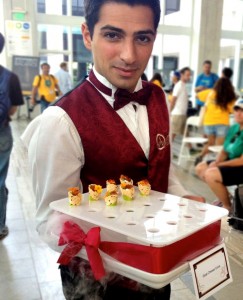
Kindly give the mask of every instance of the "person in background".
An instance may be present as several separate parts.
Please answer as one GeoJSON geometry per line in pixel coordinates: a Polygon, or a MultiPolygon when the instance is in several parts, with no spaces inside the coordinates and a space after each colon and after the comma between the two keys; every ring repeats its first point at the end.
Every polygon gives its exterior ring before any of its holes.
{"type": "Polygon", "coordinates": [[[225,77],[226,78],[231,79],[231,78],[233,75],[233,70],[232,69],[228,67],[224,67],[222,70],[221,77],[225,77]]]}
{"type": "MultiPolygon", "coordinates": [[[[0,95],[1,99],[0,108],[1,113],[0,128],[0,240],[6,237],[9,231],[6,225],[6,215],[8,194],[8,190],[6,187],[6,181],[8,170],[9,165],[9,161],[13,143],[13,139],[9,122],[11,121],[11,117],[16,111],[18,106],[24,104],[20,83],[17,75],[0,65],[0,95]],[[5,101],[7,109],[3,109],[2,102],[5,101]]],[[[5,40],[3,35],[0,32],[0,54],[4,47],[5,40]]]]}
{"type": "Polygon", "coordinates": [[[150,81],[151,82],[156,85],[160,87],[161,88],[165,87],[164,86],[163,80],[161,74],[159,73],[154,73],[154,74],[150,81]]]}
{"type": "Polygon", "coordinates": [[[206,182],[217,197],[218,201],[213,202],[216,205],[222,206],[227,209],[231,212],[231,204],[227,186],[237,185],[243,183],[243,99],[238,99],[234,105],[234,112],[235,124],[231,126],[226,136],[224,143],[223,149],[218,155],[215,161],[206,161],[202,162],[196,166],[196,173],[200,178],[206,182]]]}
{"type": "Polygon", "coordinates": [[[205,102],[205,110],[204,114],[203,119],[204,132],[208,139],[207,143],[204,147],[202,151],[195,161],[195,165],[202,161],[203,157],[208,153],[208,147],[215,145],[222,145],[228,130],[230,122],[229,115],[233,112],[233,108],[236,98],[235,92],[230,80],[226,77],[222,77],[216,82],[214,87],[209,93],[205,100],[202,96],[203,92],[198,93],[198,97],[201,101],[205,102]]]}
{"type": "Polygon", "coordinates": [[[180,72],[178,71],[173,71],[171,78],[171,84],[169,88],[168,89],[164,89],[165,93],[166,92],[168,98],[168,102],[169,104],[172,100],[173,95],[172,97],[172,95],[175,84],[180,80],[180,72]]]}
{"type": "Polygon", "coordinates": [[[62,94],[65,94],[72,89],[72,82],[70,74],[68,72],[68,66],[66,62],[62,62],[60,65],[60,69],[59,70],[55,75],[55,76],[58,80],[58,84],[60,88],[62,94]]]}
{"type": "Polygon", "coordinates": [[[144,73],[141,75],[141,79],[144,81],[148,81],[147,75],[144,73]]]}
{"type": "MultiPolygon", "coordinates": [[[[28,126],[22,138],[29,151],[29,161],[31,165],[33,186],[38,205],[37,214],[38,232],[47,234],[50,247],[53,227],[49,225],[54,215],[49,206],[50,202],[67,197],[67,187],[80,187],[83,193],[87,193],[89,184],[94,183],[105,187],[107,178],[118,180],[121,174],[125,174],[136,182],[146,177],[154,190],[180,195],[193,200],[203,201],[203,197],[190,196],[183,188],[174,175],[170,161],[170,147],[169,116],[163,91],[155,85],[140,79],[151,55],[160,18],[160,0],[107,0],[103,1],[84,0],[86,22],[82,24],[82,35],[86,48],[92,51],[94,66],[86,80],[47,109],[28,126]]],[[[116,299],[153,300],[170,298],[170,284],[157,290],[113,273],[111,281],[109,276],[101,281],[95,281],[91,271],[89,262],[79,257],[73,257],[68,265],[60,265],[63,288],[66,299],[99,299],[112,300],[116,299]]],[[[62,222],[56,223],[61,228],[62,222]]]]}
{"type": "Polygon", "coordinates": [[[188,100],[188,94],[186,86],[186,83],[190,81],[191,75],[191,71],[189,67],[186,67],[180,70],[180,80],[175,84],[172,95],[172,99],[170,103],[171,118],[171,122],[172,142],[176,136],[176,135],[183,134],[187,116],[188,100]]]}
{"type": "Polygon", "coordinates": [[[36,105],[36,99],[37,93],[39,94],[41,107],[41,112],[43,112],[56,98],[56,94],[57,92],[59,96],[63,95],[59,88],[58,81],[53,75],[49,74],[50,72],[50,65],[47,63],[42,63],[41,66],[42,74],[40,75],[35,76],[33,83],[33,87],[31,97],[31,105],[34,106],[36,105]]]}
{"type": "MultiPolygon", "coordinates": [[[[214,88],[213,87],[214,85],[218,79],[218,75],[214,73],[211,72],[212,66],[212,62],[209,60],[205,60],[203,64],[203,73],[202,73],[197,77],[195,85],[195,92],[197,93],[206,89],[214,88]]],[[[198,111],[199,112],[202,105],[203,107],[204,103],[197,98],[196,101],[196,103],[198,111]]]]}
{"type": "Polygon", "coordinates": [[[170,87],[170,93],[172,94],[175,84],[180,80],[180,72],[178,71],[174,71],[172,75],[171,80],[172,83],[170,87]]]}

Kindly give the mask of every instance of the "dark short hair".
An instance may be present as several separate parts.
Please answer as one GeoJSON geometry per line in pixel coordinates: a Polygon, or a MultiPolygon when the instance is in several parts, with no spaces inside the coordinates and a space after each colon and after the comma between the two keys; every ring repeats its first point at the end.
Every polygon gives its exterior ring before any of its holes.
{"type": "Polygon", "coordinates": [[[67,67],[67,63],[66,62],[62,62],[60,65],[61,68],[66,67],[67,67]]]}
{"type": "Polygon", "coordinates": [[[86,21],[91,37],[93,36],[94,28],[99,19],[100,10],[102,6],[106,3],[115,3],[126,4],[130,6],[141,5],[147,6],[150,7],[154,15],[154,28],[156,31],[160,20],[160,15],[161,11],[160,6],[160,0],[84,0],[85,16],[86,21]]]}
{"type": "Polygon", "coordinates": [[[41,64],[41,69],[43,66],[47,66],[49,67],[51,66],[47,63],[45,62],[41,64]]]}
{"type": "Polygon", "coordinates": [[[203,65],[207,64],[212,65],[212,61],[208,60],[205,60],[203,63],[203,65]]]}
{"type": "Polygon", "coordinates": [[[192,70],[188,67],[185,67],[180,70],[180,74],[184,74],[186,71],[190,71],[192,70]]]}
{"type": "Polygon", "coordinates": [[[231,78],[233,74],[233,70],[231,68],[227,67],[226,67],[224,68],[223,68],[222,72],[224,75],[226,77],[230,79],[231,78]]]}
{"type": "Polygon", "coordinates": [[[0,53],[1,53],[4,47],[5,42],[4,35],[3,37],[2,33],[0,33],[0,53]]]}

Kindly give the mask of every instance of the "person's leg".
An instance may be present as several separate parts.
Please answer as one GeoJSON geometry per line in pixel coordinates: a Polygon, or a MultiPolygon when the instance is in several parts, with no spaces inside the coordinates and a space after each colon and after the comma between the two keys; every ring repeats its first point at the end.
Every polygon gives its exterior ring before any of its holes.
{"type": "Polygon", "coordinates": [[[226,137],[216,137],[215,144],[216,145],[223,145],[225,138],[226,137]]]}
{"type": "Polygon", "coordinates": [[[223,145],[224,141],[228,131],[229,127],[230,126],[223,125],[220,125],[216,126],[216,138],[215,145],[223,145]]]}
{"type": "Polygon", "coordinates": [[[0,130],[0,239],[6,236],[8,232],[8,230],[6,226],[6,212],[7,204],[8,192],[5,184],[8,170],[10,155],[13,141],[12,140],[11,128],[8,126],[4,127],[1,127],[0,130]]]}
{"type": "Polygon", "coordinates": [[[42,99],[41,99],[40,103],[41,107],[41,113],[48,107],[50,103],[42,99]]]}
{"type": "Polygon", "coordinates": [[[206,171],[208,168],[208,164],[205,160],[204,162],[202,162],[197,165],[196,164],[195,171],[197,176],[204,181],[205,181],[204,175],[206,171]]]}
{"type": "Polygon", "coordinates": [[[206,182],[217,197],[222,203],[224,208],[229,209],[227,210],[231,211],[231,205],[229,196],[227,188],[224,186],[222,176],[218,168],[217,167],[215,168],[210,168],[206,171],[204,175],[205,179],[206,182]]]}
{"type": "Polygon", "coordinates": [[[201,153],[200,156],[203,157],[209,152],[208,147],[211,146],[215,145],[216,138],[215,135],[207,135],[208,141],[203,148],[201,153]]]}

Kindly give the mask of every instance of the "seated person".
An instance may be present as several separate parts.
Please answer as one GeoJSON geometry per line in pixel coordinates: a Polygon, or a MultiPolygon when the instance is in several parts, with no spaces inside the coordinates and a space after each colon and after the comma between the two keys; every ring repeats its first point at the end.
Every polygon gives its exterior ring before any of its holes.
{"type": "Polygon", "coordinates": [[[236,123],[231,126],[226,137],[222,151],[218,155],[215,161],[209,161],[200,163],[196,167],[196,172],[199,177],[206,182],[217,197],[222,206],[230,211],[231,211],[231,204],[228,192],[226,186],[237,185],[243,183],[243,99],[238,99],[234,106],[234,116],[236,123]]]}

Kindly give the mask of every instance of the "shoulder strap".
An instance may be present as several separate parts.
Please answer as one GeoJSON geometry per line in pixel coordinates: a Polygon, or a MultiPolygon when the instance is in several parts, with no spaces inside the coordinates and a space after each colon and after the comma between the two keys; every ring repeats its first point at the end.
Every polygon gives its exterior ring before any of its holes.
{"type": "Polygon", "coordinates": [[[38,75],[38,79],[39,77],[37,87],[39,87],[41,82],[42,76],[40,75],[38,75]]]}

